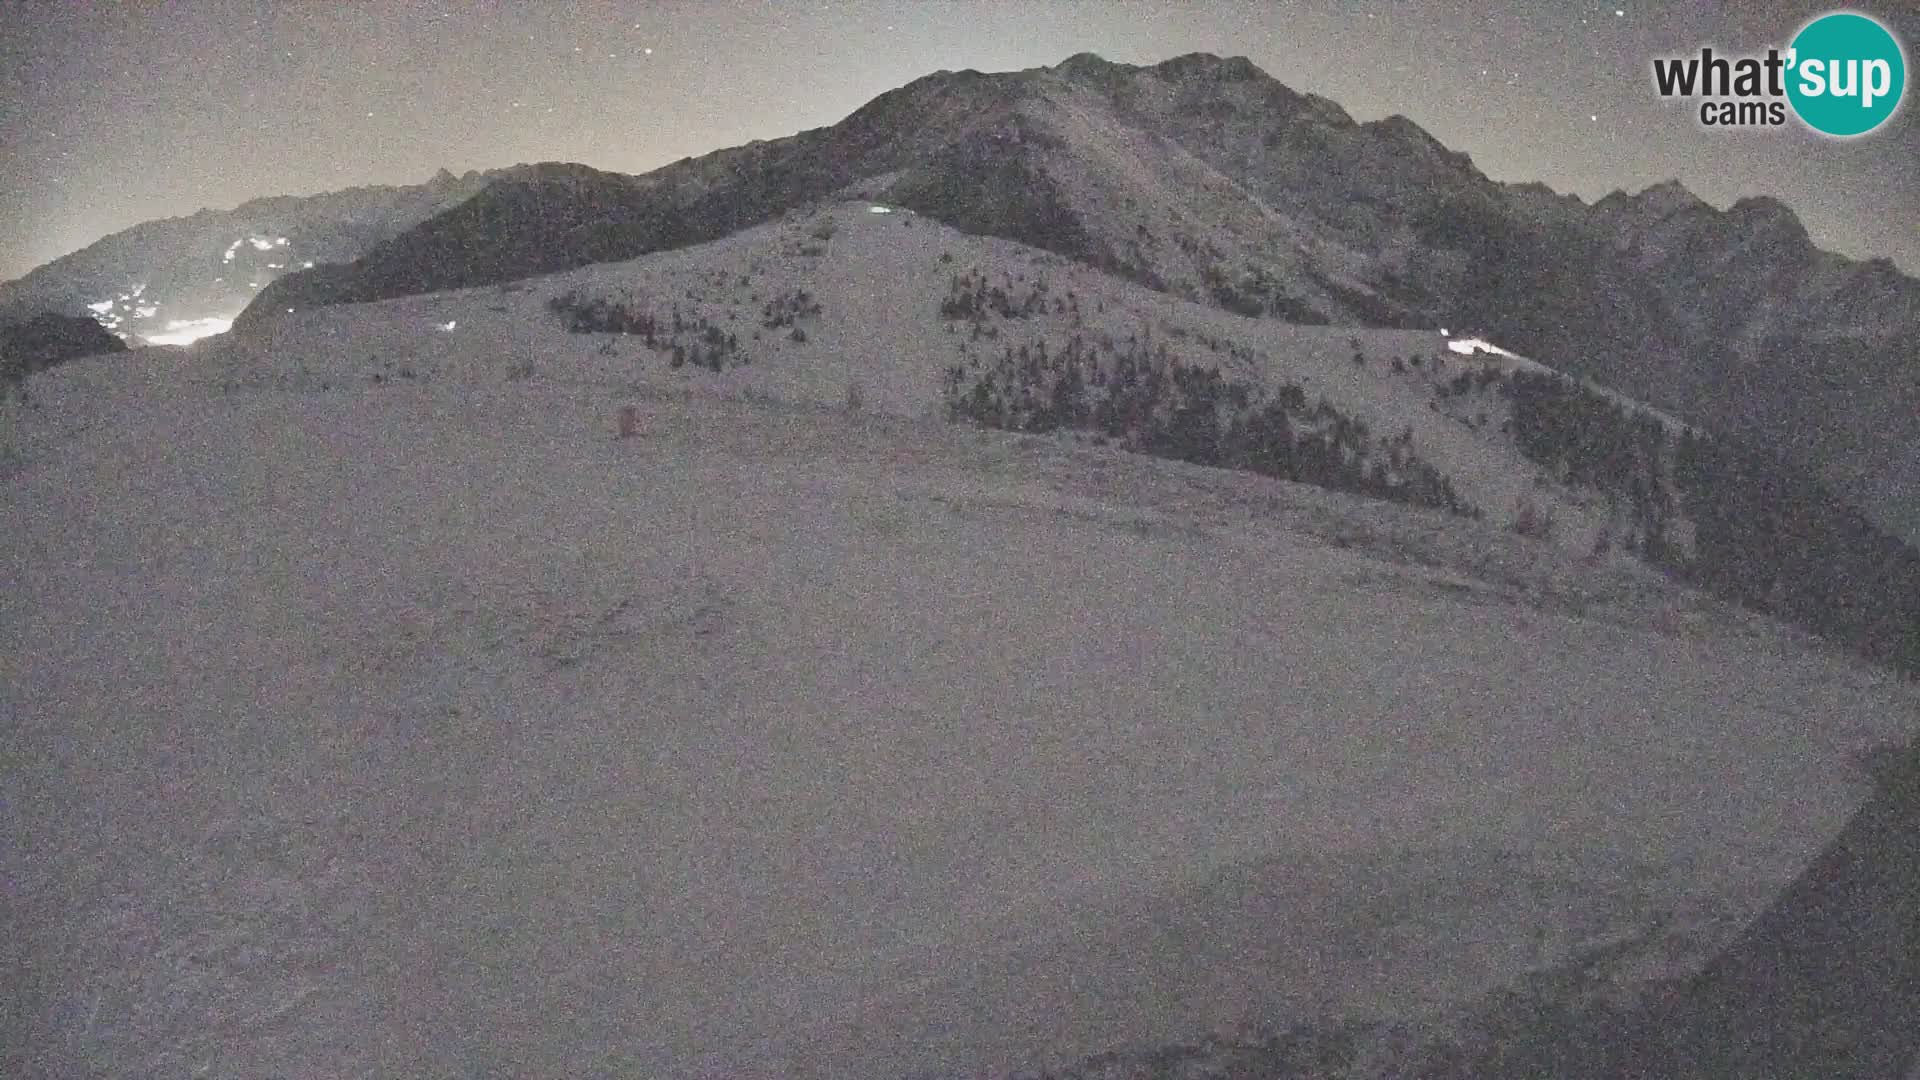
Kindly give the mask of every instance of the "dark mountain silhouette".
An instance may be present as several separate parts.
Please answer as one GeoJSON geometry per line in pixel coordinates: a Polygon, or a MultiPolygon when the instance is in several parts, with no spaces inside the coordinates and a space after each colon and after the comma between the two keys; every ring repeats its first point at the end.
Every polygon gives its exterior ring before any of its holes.
{"type": "Polygon", "coordinates": [[[126,344],[88,317],[43,313],[23,320],[0,322],[0,388],[9,388],[35,372],[86,356],[126,351],[126,344]]]}

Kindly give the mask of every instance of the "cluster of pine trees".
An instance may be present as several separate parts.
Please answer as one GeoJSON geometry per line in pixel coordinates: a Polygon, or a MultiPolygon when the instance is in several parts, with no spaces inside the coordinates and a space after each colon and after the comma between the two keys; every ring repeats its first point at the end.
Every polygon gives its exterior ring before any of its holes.
{"type": "Polygon", "coordinates": [[[684,366],[705,367],[716,373],[722,371],[730,358],[737,364],[746,364],[746,358],[740,354],[736,334],[722,330],[704,317],[684,324],[676,308],[673,316],[674,340],[671,349],[670,367],[678,369],[684,366]],[[692,340],[683,344],[678,340],[683,328],[691,332],[692,340]]]}
{"type": "Polygon", "coordinates": [[[1411,430],[1389,440],[1376,440],[1363,422],[1344,414],[1324,399],[1310,406],[1303,389],[1290,383],[1271,393],[1223,376],[1218,368],[1185,364],[1162,342],[1156,347],[1133,335],[1123,348],[1091,344],[1076,333],[1060,350],[1050,352],[1044,340],[1007,348],[990,364],[975,354],[944,372],[943,391],[949,416],[1000,429],[1034,432],[1064,429],[1095,432],[1131,450],[1206,465],[1233,468],[1478,518],[1482,513],[1459,496],[1448,478],[1413,452],[1411,430]]]}
{"type": "Polygon", "coordinates": [[[818,316],[823,310],[811,293],[803,289],[794,289],[769,299],[763,306],[761,317],[762,326],[769,329],[792,327],[801,319],[818,316]]]}
{"type": "Polygon", "coordinates": [[[1733,601],[1767,611],[1898,668],[1911,677],[1920,677],[1920,554],[1880,529],[1813,479],[1765,448],[1688,432],[1678,440],[1674,473],[1686,511],[1696,527],[1692,576],[1702,584],[1733,601]]]}
{"type": "Polygon", "coordinates": [[[645,309],[635,311],[622,301],[618,303],[603,297],[585,298],[575,289],[549,299],[548,309],[561,317],[568,331],[574,333],[607,333],[641,336],[649,347],[654,347],[659,325],[655,316],[645,309]]]}
{"type": "Polygon", "coordinates": [[[1044,279],[1037,279],[1024,289],[1008,274],[1000,284],[990,284],[985,272],[970,269],[966,274],[954,275],[950,281],[949,292],[940,305],[940,314],[944,319],[980,321],[990,314],[1006,319],[1026,319],[1049,311],[1047,300],[1047,284],[1044,279]]]}
{"type": "MultiPolygon", "coordinates": [[[[1452,397],[1464,397],[1476,391],[1483,392],[1491,387],[1504,383],[1504,374],[1497,368],[1490,364],[1462,371],[1449,380],[1436,384],[1435,395],[1443,400],[1452,397]]],[[[1364,363],[1364,357],[1356,351],[1355,360],[1356,365],[1364,363]]]]}
{"type": "Polygon", "coordinates": [[[1632,412],[1571,379],[1519,370],[1506,376],[1502,388],[1512,405],[1512,430],[1521,453],[1573,483],[1589,485],[1626,503],[1645,537],[1641,555],[1730,601],[1777,616],[1915,676],[1920,676],[1920,554],[1888,535],[1802,470],[1763,447],[1689,431],[1674,438],[1655,417],[1632,412]],[[1695,526],[1691,557],[1667,542],[1669,522],[1678,510],[1695,526]]]}
{"type": "Polygon", "coordinates": [[[1572,380],[1542,372],[1515,370],[1500,379],[1500,389],[1511,405],[1510,431],[1521,454],[1552,471],[1563,483],[1593,488],[1627,511],[1634,533],[1641,538],[1638,550],[1656,561],[1665,560],[1669,527],[1675,508],[1671,500],[1666,466],[1672,441],[1663,423],[1651,414],[1628,410],[1611,399],[1572,380]]]}
{"type": "Polygon", "coordinates": [[[663,321],[638,302],[615,302],[603,297],[587,298],[572,290],[550,299],[548,308],[562,317],[570,333],[600,333],[639,337],[646,348],[669,355],[669,366],[677,370],[689,366],[721,372],[729,362],[744,366],[749,360],[741,353],[737,335],[720,327],[705,316],[687,316],[675,304],[668,319],[663,321]]]}

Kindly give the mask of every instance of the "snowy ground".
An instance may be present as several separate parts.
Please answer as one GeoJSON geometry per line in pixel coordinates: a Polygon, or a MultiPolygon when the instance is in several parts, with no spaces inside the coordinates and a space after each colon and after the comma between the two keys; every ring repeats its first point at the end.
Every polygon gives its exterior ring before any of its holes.
{"type": "MultiPolygon", "coordinates": [[[[7,406],[3,697],[6,999],[0,1071],[25,1076],[479,1075],[862,1076],[1014,1069],[1298,1016],[1405,1016],[1485,990],[1600,941],[1639,941],[1622,978],[1675,971],[1721,942],[1837,830],[1866,791],[1855,754],[1916,727],[1915,693],[1804,639],[1669,586],[1655,576],[1454,519],[1074,444],[773,400],[749,385],[609,377],[486,377],[452,334],[418,336],[448,377],[367,384],[357,341],[319,334],[345,310],[304,316],[275,356],[336,355],[334,372],[236,381],[242,359],[218,346],[81,362],[35,378],[35,408],[7,406]],[[613,439],[618,407],[640,408],[644,437],[613,439]]],[[[467,320],[491,291],[445,301],[467,320]]]]}

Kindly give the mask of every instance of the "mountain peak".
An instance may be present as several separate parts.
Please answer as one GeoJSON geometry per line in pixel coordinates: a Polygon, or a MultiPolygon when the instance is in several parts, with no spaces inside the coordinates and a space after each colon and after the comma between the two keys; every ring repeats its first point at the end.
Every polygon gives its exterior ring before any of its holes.
{"type": "Polygon", "coordinates": [[[1708,205],[1677,179],[1673,178],[1648,187],[1633,197],[1633,202],[1640,207],[1653,211],[1663,216],[1708,205]]]}
{"type": "Polygon", "coordinates": [[[1640,217],[1658,220],[1686,211],[1712,208],[1677,179],[1669,179],[1645,188],[1636,194],[1630,195],[1619,189],[1614,190],[1594,204],[1594,209],[1607,213],[1625,212],[1640,217]]]}
{"type": "Polygon", "coordinates": [[[1786,204],[1770,196],[1749,196],[1736,201],[1727,212],[1727,217],[1749,231],[1769,234],[1792,247],[1811,251],[1813,246],[1804,226],[1796,214],[1786,204]]]}
{"type": "Polygon", "coordinates": [[[1185,79],[1195,78],[1222,81],[1246,81],[1262,77],[1264,73],[1245,56],[1221,57],[1212,53],[1194,52],[1175,57],[1155,65],[1153,70],[1164,76],[1185,79]]]}
{"type": "Polygon", "coordinates": [[[1437,146],[1441,145],[1434,137],[1414,121],[1403,114],[1396,113],[1369,123],[1367,126],[1380,133],[1405,138],[1410,138],[1437,146]]]}
{"type": "Polygon", "coordinates": [[[1464,152],[1450,149],[1410,118],[1401,114],[1394,114],[1387,117],[1361,125],[1366,130],[1389,141],[1409,148],[1432,160],[1442,162],[1456,169],[1472,169],[1471,157],[1464,152]]]}
{"type": "Polygon", "coordinates": [[[1782,201],[1772,196],[1759,195],[1742,197],[1735,202],[1728,210],[1728,214],[1750,217],[1758,219],[1784,219],[1798,223],[1797,215],[1782,201]]]}
{"type": "Polygon", "coordinates": [[[1132,66],[1109,61],[1095,53],[1087,51],[1074,54],[1059,63],[1053,70],[1066,75],[1106,75],[1133,70],[1132,66]]]}
{"type": "Polygon", "coordinates": [[[1544,182],[1535,180],[1511,185],[1511,190],[1517,193],[1542,199],[1582,206],[1588,205],[1577,193],[1571,192],[1563,193],[1544,182]]]}
{"type": "Polygon", "coordinates": [[[1163,78],[1184,81],[1244,82],[1270,77],[1246,56],[1222,57],[1212,53],[1196,52],[1180,55],[1147,67],[1110,61],[1092,52],[1081,52],[1067,58],[1050,70],[1058,74],[1080,81],[1103,82],[1148,70],[1163,78]]]}
{"type": "Polygon", "coordinates": [[[1051,69],[1043,69],[1058,78],[1108,94],[1117,92],[1142,69],[1132,65],[1110,61],[1092,52],[1080,52],[1069,57],[1051,69]]]}

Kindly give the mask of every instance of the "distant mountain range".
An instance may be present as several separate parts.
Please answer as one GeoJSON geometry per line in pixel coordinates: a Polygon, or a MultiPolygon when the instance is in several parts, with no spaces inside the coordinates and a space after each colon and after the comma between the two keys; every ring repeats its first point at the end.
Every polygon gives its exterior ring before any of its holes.
{"type": "Polygon", "coordinates": [[[255,199],[229,211],[204,210],[189,216],[147,222],[106,237],[85,248],[41,266],[16,281],[0,283],[0,315],[18,319],[45,313],[91,317],[116,335],[134,341],[182,341],[221,330],[265,287],[285,274],[316,265],[353,261],[372,247],[460,203],[509,170],[455,176],[443,170],[424,185],[363,187],[306,197],[285,196],[255,199]]]}

